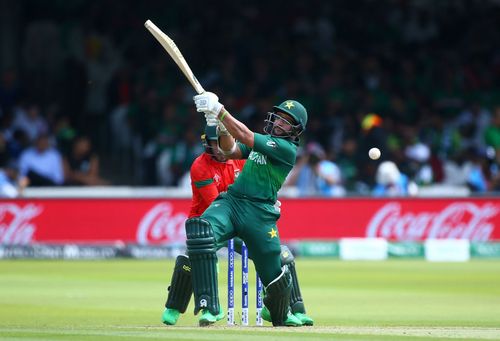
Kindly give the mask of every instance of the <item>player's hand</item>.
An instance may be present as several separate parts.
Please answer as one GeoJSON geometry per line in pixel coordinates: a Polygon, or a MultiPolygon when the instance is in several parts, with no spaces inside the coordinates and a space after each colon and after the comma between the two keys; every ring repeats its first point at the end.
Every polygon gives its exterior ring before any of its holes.
{"type": "Polygon", "coordinates": [[[207,126],[217,126],[219,122],[217,115],[210,112],[205,112],[205,117],[207,126]]]}
{"type": "Polygon", "coordinates": [[[217,126],[217,132],[218,136],[229,135],[229,133],[227,129],[221,121],[218,121],[217,126]]]}
{"type": "Polygon", "coordinates": [[[217,116],[223,107],[223,106],[218,100],[218,96],[211,92],[206,92],[199,95],[194,96],[194,102],[196,106],[198,112],[201,112],[214,114],[217,116]]]}

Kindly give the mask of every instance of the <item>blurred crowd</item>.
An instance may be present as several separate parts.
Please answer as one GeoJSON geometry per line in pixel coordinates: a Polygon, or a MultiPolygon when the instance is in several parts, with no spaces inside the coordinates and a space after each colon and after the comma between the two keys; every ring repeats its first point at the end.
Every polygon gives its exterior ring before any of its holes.
{"type": "Polygon", "coordinates": [[[495,1],[319,1],[260,1],[249,3],[222,1],[199,9],[195,2],[171,1],[167,2],[91,1],[76,0],[68,2],[11,2],[21,31],[12,33],[21,37],[19,46],[11,51],[18,63],[3,66],[0,90],[0,182],[15,180],[24,186],[120,184],[150,186],[180,186],[194,158],[203,151],[199,139],[205,121],[194,109],[192,102],[193,91],[173,62],[143,26],[144,20],[151,19],[176,41],[204,88],[217,93],[227,109],[256,131],[261,131],[266,112],[283,99],[292,98],[301,101],[309,111],[309,124],[301,142],[298,164],[287,180],[287,186],[295,186],[302,196],[343,196],[348,194],[411,195],[416,187],[444,184],[467,187],[476,193],[500,190],[500,47],[496,43],[500,38],[500,4],[495,1]],[[378,147],[383,155],[376,161],[368,159],[368,149],[378,147]]]}

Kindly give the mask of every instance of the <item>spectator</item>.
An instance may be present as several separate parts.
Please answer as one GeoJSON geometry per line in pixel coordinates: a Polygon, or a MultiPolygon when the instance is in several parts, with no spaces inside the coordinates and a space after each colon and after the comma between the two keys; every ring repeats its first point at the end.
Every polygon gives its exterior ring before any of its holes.
{"type": "Polygon", "coordinates": [[[55,138],[57,147],[63,155],[67,155],[70,152],[73,141],[76,136],[76,130],[72,127],[68,116],[59,116],[55,121],[53,127],[53,131],[55,138]]]}
{"type": "Polygon", "coordinates": [[[314,196],[339,197],[345,195],[345,190],[342,184],[342,179],[339,167],[333,162],[326,159],[326,154],[322,146],[317,143],[312,142],[306,145],[304,156],[302,155],[296,166],[292,171],[287,181],[287,186],[297,186],[300,196],[314,196]]]}
{"type": "Polygon", "coordinates": [[[29,104],[25,110],[21,107],[16,111],[13,123],[13,127],[19,129],[23,130],[28,136],[30,141],[33,142],[39,135],[48,133],[48,123],[41,115],[39,106],[36,104],[29,104]]]}
{"type": "Polygon", "coordinates": [[[65,184],[75,186],[90,186],[107,185],[110,184],[99,176],[99,158],[93,151],[91,142],[89,138],[85,136],[79,136],[74,141],[70,153],[63,159],[65,179],[65,184]]]}
{"type": "Polygon", "coordinates": [[[10,162],[4,167],[0,169],[0,198],[15,198],[21,196],[25,187],[28,185],[29,180],[25,177],[20,177],[17,167],[14,162],[10,162]]]}
{"type": "Polygon", "coordinates": [[[29,138],[25,131],[19,129],[15,129],[12,133],[10,137],[7,142],[7,148],[9,157],[15,160],[18,160],[23,151],[30,147],[30,143],[29,138]]]}
{"type": "Polygon", "coordinates": [[[19,162],[20,175],[28,177],[30,186],[51,186],[62,185],[64,181],[64,176],[62,158],[58,150],[50,146],[50,142],[49,135],[43,134],[36,139],[34,146],[27,149],[21,154],[19,162]]]}
{"type": "Polygon", "coordinates": [[[417,136],[416,131],[413,127],[407,127],[405,135],[405,141],[404,154],[407,160],[406,174],[407,174],[412,178],[420,185],[427,185],[431,183],[433,179],[432,168],[430,164],[431,149],[428,145],[420,141],[419,137],[417,136]]]}
{"type": "Polygon", "coordinates": [[[454,122],[461,136],[461,149],[476,148],[483,148],[485,144],[484,141],[484,135],[486,128],[490,125],[491,116],[490,112],[478,103],[473,103],[463,110],[454,122]]]}
{"type": "Polygon", "coordinates": [[[489,186],[488,175],[488,158],[482,150],[478,148],[470,148],[466,153],[466,159],[468,160],[466,164],[467,174],[467,186],[474,192],[483,193],[487,191],[489,186]]]}
{"type": "Polygon", "coordinates": [[[416,195],[418,189],[415,183],[409,181],[408,177],[404,174],[400,172],[396,164],[391,161],[384,161],[378,166],[376,174],[376,185],[373,190],[372,194],[376,197],[398,197],[411,195],[412,196],[416,195]]]}

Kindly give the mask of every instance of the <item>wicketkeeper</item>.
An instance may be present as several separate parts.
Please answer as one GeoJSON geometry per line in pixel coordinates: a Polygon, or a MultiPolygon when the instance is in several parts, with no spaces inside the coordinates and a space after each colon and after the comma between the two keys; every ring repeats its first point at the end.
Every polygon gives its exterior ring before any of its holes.
{"type": "Polygon", "coordinates": [[[195,303],[195,314],[202,310],[199,322],[202,326],[211,324],[223,318],[224,314],[219,302],[217,275],[216,245],[237,236],[244,240],[252,257],[256,270],[265,287],[263,316],[271,319],[274,326],[297,326],[303,324],[290,312],[290,297],[292,289],[292,277],[287,265],[282,266],[280,256],[281,250],[278,229],[276,223],[281,214],[273,207],[277,199],[277,193],[295,163],[299,135],[304,131],[307,121],[307,110],[296,100],[288,100],[273,108],[266,118],[265,135],[253,132],[229,113],[218,100],[216,94],[206,92],[193,98],[198,112],[204,112],[208,126],[217,126],[219,138],[219,147],[228,159],[247,159],[242,172],[226,192],[221,194],[199,218],[191,218],[186,221],[187,249],[191,265],[195,303]]]}

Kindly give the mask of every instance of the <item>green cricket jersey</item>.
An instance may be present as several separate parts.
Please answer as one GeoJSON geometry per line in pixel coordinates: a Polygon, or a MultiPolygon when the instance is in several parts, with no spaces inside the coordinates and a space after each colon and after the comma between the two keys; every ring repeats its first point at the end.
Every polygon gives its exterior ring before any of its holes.
{"type": "Polygon", "coordinates": [[[253,150],[242,143],[238,143],[240,149],[242,153],[242,157],[247,159],[242,171],[233,184],[229,186],[228,192],[237,196],[260,201],[265,201],[273,203],[277,200],[277,193],[283,184],[288,174],[294,166],[296,159],[297,147],[296,143],[287,139],[254,133],[254,145],[253,150]]]}

